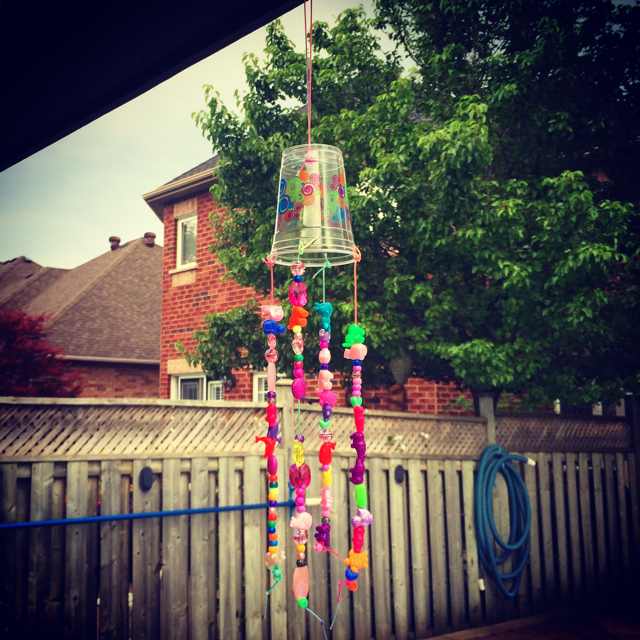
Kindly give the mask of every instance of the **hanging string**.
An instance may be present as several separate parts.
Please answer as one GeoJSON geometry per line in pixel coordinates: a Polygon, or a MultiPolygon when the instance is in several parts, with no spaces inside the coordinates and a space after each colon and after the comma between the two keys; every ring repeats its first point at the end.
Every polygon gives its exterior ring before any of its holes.
{"type": "Polygon", "coordinates": [[[322,626],[325,637],[325,640],[327,640],[326,628],[325,625],[324,621],[307,606],[308,607],[305,607],[308,612],[320,621],[321,626],[322,626]]]}
{"type": "Polygon", "coordinates": [[[271,292],[270,296],[271,306],[275,305],[274,304],[274,273],[273,268],[276,262],[277,256],[276,254],[270,254],[267,258],[262,260],[270,267],[271,277],[271,292]]]}
{"type": "Polygon", "coordinates": [[[305,39],[305,55],[306,71],[307,93],[308,132],[308,147],[311,147],[311,91],[312,69],[312,57],[313,53],[312,48],[313,9],[313,0],[310,0],[310,27],[308,31],[307,27],[307,23],[306,0],[304,0],[304,7],[305,39]]]}
{"type": "Polygon", "coordinates": [[[280,573],[280,578],[276,580],[266,593],[265,606],[264,614],[263,618],[266,619],[267,615],[268,604],[268,600],[271,593],[275,588],[282,580],[282,576],[280,573]]]}
{"type": "Polygon", "coordinates": [[[339,608],[341,593],[342,586],[347,583],[346,579],[338,584],[339,589],[338,594],[336,610],[330,627],[331,631],[333,627],[334,626],[339,608]]]}
{"type": "Polygon", "coordinates": [[[320,273],[322,273],[323,283],[323,303],[327,302],[326,301],[326,280],[325,276],[327,268],[331,268],[331,265],[329,261],[326,252],[325,255],[325,263],[312,277],[313,280],[320,273]]]}
{"type": "Polygon", "coordinates": [[[354,324],[357,325],[358,323],[358,319],[357,313],[358,309],[357,304],[357,266],[361,259],[362,258],[361,253],[358,247],[354,246],[352,249],[352,253],[354,258],[354,324]]]}

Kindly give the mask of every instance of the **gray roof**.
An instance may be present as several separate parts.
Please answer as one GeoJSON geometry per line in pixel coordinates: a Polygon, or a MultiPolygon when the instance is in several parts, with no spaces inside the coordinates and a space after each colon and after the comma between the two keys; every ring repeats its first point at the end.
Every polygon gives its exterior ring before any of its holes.
{"type": "Polygon", "coordinates": [[[45,268],[22,257],[0,265],[0,304],[22,309],[31,315],[46,314],[50,343],[65,349],[68,356],[160,361],[161,286],[162,278],[162,246],[147,247],[141,237],[71,270],[45,268]]]}
{"type": "Polygon", "coordinates": [[[191,176],[196,175],[203,172],[207,170],[212,170],[218,166],[219,160],[219,156],[216,155],[208,160],[200,164],[188,171],[180,175],[164,185],[163,186],[170,184],[191,176]]]}

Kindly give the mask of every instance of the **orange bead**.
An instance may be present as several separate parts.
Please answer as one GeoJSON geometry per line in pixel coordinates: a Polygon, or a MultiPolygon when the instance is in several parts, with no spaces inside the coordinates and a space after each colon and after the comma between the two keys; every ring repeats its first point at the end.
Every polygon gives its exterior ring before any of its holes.
{"type": "Polygon", "coordinates": [[[304,552],[306,548],[304,544],[299,544],[297,545],[296,546],[296,551],[299,552],[304,552]]]}
{"type": "Polygon", "coordinates": [[[277,533],[273,533],[268,535],[270,536],[268,537],[270,541],[274,541],[278,539],[277,533]]]}
{"type": "Polygon", "coordinates": [[[269,547],[268,552],[269,550],[269,553],[273,554],[277,553],[277,547],[269,547]]]}
{"type": "Polygon", "coordinates": [[[347,583],[350,591],[354,592],[358,590],[358,583],[354,581],[352,581],[347,583]]]}

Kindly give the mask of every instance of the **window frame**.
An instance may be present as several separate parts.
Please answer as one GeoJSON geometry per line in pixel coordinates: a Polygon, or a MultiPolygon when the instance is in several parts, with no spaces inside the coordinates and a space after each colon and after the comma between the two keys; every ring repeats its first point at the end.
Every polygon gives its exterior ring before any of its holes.
{"type": "Polygon", "coordinates": [[[224,381],[220,380],[213,380],[201,373],[187,374],[171,375],[170,386],[170,399],[175,400],[185,400],[181,397],[181,382],[185,380],[198,380],[200,384],[199,390],[204,397],[198,400],[200,402],[218,402],[224,400],[224,381]],[[211,399],[211,393],[212,385],[218,386],[221,390],[222,400],[215,400],[211,399]]]}
{"type": "Polygon", "coordinates": [[[195,236],[196,242],[196,254],[197,252],[197,212],[193,212],[182,216],[177,219],[177,225],[176,229],[177,237],[176,248],[177,246],[176,257],[176,269],[184,269],[197,266],[197,258],[190,262],[182,262],[183,248],[184,250],[183,241],[183,226],[188,222],[195,219],[196,227],[196,232],[195,236]]]}

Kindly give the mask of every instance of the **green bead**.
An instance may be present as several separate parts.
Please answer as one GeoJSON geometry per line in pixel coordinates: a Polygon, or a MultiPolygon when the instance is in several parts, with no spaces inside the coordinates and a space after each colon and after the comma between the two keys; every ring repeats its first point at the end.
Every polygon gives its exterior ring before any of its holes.
{"type": "Polygon", "coordinates": [[[307,608],[308,604],[308,602],[307,598],[303,597],[300,597],[298,600],[298,606],[301,608],[307,608]]]}
{"type": "Polygon", "coordinates": [[[331,423],[330,420],[325,420],[321,419],[320,421],[319,419],[319,425],[321,429],[326,429],[330,428],[331,423]]]}
{"type": "Polygon", "coordinates": [[[355,486],[355,493],[356,503],[357,507],[363,509],[367,507],[367,492],[365,484],[360,484],[355,486]]]}
{"type": "Polygon", "coordinates": [[[302,361],[304,360],[304,356],[301,354],[297,355],[294,355],[294,360],[297,361],[302,361]]]}
{"type": "Polygon", "coordinates": [[[276,482],[270,482],[269,485],[270,488],[278,488],[278,483],[276,482]]]}
{"type": "Polygon", "coordinates": [[[362,397],[357,397],[353,396],[350,398],[350,402],[352,406],[353,407],[362,405],[362,397]]]}
{"type": "Polygon", "coordinates": [[[282,580],[282,573],[278,565],[275,565],[272,570],[273,576],[275,581],[277,581],[277,582],[282,580]]]}

